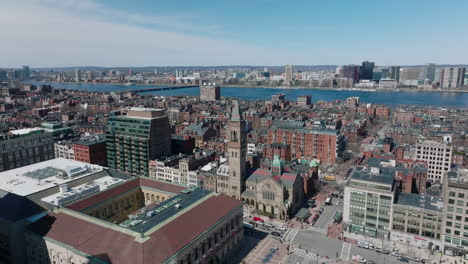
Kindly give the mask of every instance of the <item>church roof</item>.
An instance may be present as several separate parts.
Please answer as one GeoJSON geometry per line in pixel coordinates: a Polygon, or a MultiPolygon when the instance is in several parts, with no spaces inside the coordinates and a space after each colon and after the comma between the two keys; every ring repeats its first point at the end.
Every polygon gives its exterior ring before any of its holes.
{"type": "Polygon", "coordinates": [[[247,180],[249,182],[260,182],[265,180],[269,178],[273,179],[279,183],[289,188],[293,185],[297,175],[293,173],[284,173],[280,176],[276,176],[272,177],[270,172],[269,170],[261,169],[256,169],[247,180]]]}
{"type": "Polygon", "coordinates": [[[232,105],[231,121],[240,121],[241,119],[241,117],[238,102],[237,100],[233,100],[232,102],[233,106],[232,105]]]}

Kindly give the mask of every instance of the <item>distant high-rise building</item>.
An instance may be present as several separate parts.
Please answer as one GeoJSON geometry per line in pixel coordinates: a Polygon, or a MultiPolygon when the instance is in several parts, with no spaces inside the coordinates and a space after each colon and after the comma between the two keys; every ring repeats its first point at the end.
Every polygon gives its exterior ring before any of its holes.
{"type": "Polygon", "coordinates": [[[373,62],[365,61],[361,63],[363,64],[362,65],[360,69],[360,79],[367,80],[372,80],[373,68],[374,70],[375,63],[373,62]]]}
{"type": "Polygon", "coordinates": [[[119,81],[124,81],[125,80],[125,76],[124,73],[120,73],[119,76],[119,81]]]}
{"type": "Polygon", "coordinates": [[[309,95],[301,95],[303,96],[298,96],[297,101],[297,105],[300,106],[307,106],[311,104],[311,96],[309,95]]]}
{"type": "Polygon", "coordinates": [[[272,95],[271,103],[272,101],[272,103],[283,102],[285,99],[285,95],[281,93],[280,94],[276,94],[272,95]]]}
{"type": "Polygon", "coordinates": [[[215,84],[216,83],[204,83],[204,84],[200,86],[200,100],[203,101],[215,101],[220,100],[220,86],[215,84]]]}
{"type": "Polygon", "coordinates": [[[436,64],[432,63],[428,63],[427,65],[426,63],[423,74],[423,79],[425,80],[429,80],[431,82],[435,81],[436,68],[436,64]]]}
{"type": "Polygon", "coordinates": [[[29,79],[30,77],[30,70],[29,66],[25,66],[27,65],[23,66],[23,71],[24,79],[29,79]]]}
{"type": "Polygon", "coordinates": [[[80,69],[76,69],[75,72],[75,82],[81,82],[81,71],[80,69]]]}
{"type": "Polygon", "coordinates": [[[289,83],[293,81],[293,66],[291,65],[286,65],[285,68],[285,81],[289,83]]]}
{"type": "Polygon", "coordinates": [[[345,66],[340,66],[338,70],[337,68],[338,76],[338,77],[352,79],[354,83],[359,81],[359,78],[360,66],[356,65],[343,65],[345,66]]]}
{"type": "Polygon", "coordinates": [[[178,79],[184,77],[183,75],[183,71],[178,69],[176,69],[175,74],[177,76],[174,76],[178,79]]]}
{"type": "Polygon", "coordinates": [[[392,79],[398,82],[400,81],[400,66],[390,66],[389,69],[389,76],[388,78],[392,79]]]}
{"type": "Polygon", "coordinates": [[[404,69],[400,69],[400,82],[404,85],[409,85],[414,86],[418,85],[419,81],[421,78],[423,71],[423,69],[421,68],[402,68],[404,69]]]}
{"type": "Polygon", "coordinates": [[[171,142],[169,120],[163,109],[135,108],[131,108],[123,110],[112,112],[108,120],[106,133],[108,166],[130,174],[134,176],[144,176],[148,177],[148,172],[149,160],[153,160],[157,158],[169,155],[171,150],[171,142]]]}
{"type": "Polygon", "coordinates": [[[440,85],[442,89],[455,89],[462,88],[464,84],[466,71],[466,68],[443,68],[439,73],[439,79],[440,85]]]}

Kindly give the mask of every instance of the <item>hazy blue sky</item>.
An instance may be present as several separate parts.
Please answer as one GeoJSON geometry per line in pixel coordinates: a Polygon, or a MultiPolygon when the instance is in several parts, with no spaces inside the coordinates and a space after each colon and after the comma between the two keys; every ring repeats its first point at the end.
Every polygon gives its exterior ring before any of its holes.
{"type": "Polygon", "coordinates": [[[0,67],[17,67],[28,63],[31,67],[92,65],[99,66],[227,65],[340,64],[357,64],[364,60],[371,60],[380,65],[394,64],[403,65],[428,63],[468,63],[468,0],[393,0],[389,1],[353,0],[310,0],[306,1],[244,0],[233,1],[223,0],[172,0],[168,1],[148,0],[0,0],[1,47],[0,56],[0,67]]]}

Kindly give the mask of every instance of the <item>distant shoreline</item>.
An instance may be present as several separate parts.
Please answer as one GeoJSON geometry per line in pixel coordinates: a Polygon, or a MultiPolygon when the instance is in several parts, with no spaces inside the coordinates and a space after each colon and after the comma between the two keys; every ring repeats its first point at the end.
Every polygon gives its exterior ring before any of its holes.
{"type": "MultiPolygon", "coordinates": [[[[288,90],[286,89],[294,90],[298,89],[311,90],[323,90],[336,91],[375,92],[398,92],[402,91],[409,92],[430,92],[453,93],[468,93],[468,90],[443,90],[439,89],[425,90],[414,88],[403,88],[389,89],[369,88],[371,89],[363,88],[339,88],[317,87],[293,86],[292,87],[282,86],[278,87],[268,86],[257,86],[235,85],[226,84],[224,85],[220,85],[221,87],[242,88],[267,89],[288,90]]],[[[73,84],[96,85],[120,85],[125,86],[125,83],[104,83],[82,82],[46,82],[44,83],[61,84],[73,84]]],[[[178,84],[174,85],[168,84],[154,84],[156,83],[148,84],[139,84],[135,83],[134,85],[130,85],[127,87],[138,86],[172,86],[185,85],[183,84],[178,84]]],[[[37,83],[41,83],[41,81],[36,81],[37,83]]],[[[131,89],[127,90],[130,91],[131,89]]]]}

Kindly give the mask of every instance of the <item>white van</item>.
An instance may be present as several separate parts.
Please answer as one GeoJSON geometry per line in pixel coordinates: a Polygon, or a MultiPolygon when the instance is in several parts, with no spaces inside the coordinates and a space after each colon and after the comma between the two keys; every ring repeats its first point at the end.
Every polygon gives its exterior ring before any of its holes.
{"type": "Polygon", "coordinates": [[[363,248],[368,249],[369,247],[369,243],[365,241],[358,241],[357,246],[363,248]]]}

